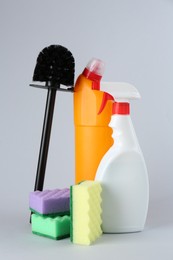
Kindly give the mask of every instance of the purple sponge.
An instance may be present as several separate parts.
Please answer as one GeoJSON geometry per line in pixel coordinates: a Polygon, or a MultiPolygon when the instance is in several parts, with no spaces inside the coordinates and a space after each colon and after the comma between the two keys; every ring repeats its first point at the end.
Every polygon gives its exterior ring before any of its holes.
{"type": "Polygon", "coordinates": [[[67,188],[63,189],[59,189],[51,190],[39,191],[31,192],[29,198],[29,206],[31,210],[32,211],[40,214],[43,215],[55,214],[60,215],[68,214],[70,210],[70,190],[67,188]]]}

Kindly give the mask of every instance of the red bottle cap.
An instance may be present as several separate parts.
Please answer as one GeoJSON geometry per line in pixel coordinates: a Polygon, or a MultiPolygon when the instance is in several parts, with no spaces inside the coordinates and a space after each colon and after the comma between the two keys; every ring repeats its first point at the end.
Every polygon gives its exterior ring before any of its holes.
{"type": "Polygon", "coordinates": [[[104,62],[98,59],[93,58],[87,65],[82,74],[87,78],[91,80],[92,82],[92,89],[95,90],[100,90],[100,81],[104,72],[104,62]]]}
{"type": "Polygon", "coordinates": [[[130,114],[130,107],[129,103],[125,102],[114,102],[113,105],[112,110],[112,114],[115,114],[126,115],[130,114]]]}
{"type": "Polygon", "coordinates": [[[96,73],[89,70],[90,69],[85,68],[82,74],[87,78],[93,81],[100,81],[102,77],[103,76],[96,74],[96,73]]]}

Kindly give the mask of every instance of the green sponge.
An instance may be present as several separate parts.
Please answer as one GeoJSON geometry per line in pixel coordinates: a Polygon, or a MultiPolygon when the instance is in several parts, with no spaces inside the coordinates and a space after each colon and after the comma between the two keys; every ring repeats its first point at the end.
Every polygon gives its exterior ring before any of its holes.
{"type": "Polygon", "coordinates": [[[96,181],[85,181],[78,184],[70,187],[70,210],[71,216],[70,235],[71,241],[76,244],[89,245],[93,242],[99,237],[100,237],[102,233],[101,226],[102,221],[101,216],[101,187],[100,183],[96,181]]]}
{"type": "Polygon", "coordinates": [[[70,235],[70,216],[64,215],[66,216],[57,216],[53,217],[41,216],[36,214],[32,214],[32,232],[35,234],[51,238],[57,240],[71,236],[70,235]]]}

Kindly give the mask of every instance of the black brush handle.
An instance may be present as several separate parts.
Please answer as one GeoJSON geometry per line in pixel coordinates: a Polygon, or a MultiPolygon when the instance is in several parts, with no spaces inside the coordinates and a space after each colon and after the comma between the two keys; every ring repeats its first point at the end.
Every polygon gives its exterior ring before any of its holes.
{"type": "Polygon", "coordinates": [[[46,166],[47,162],[47,158],[49,146],[50,136],[51,132],[53,115],[56,96],[56,89],[52,89],[48,88],[47,98],[43,125],[41,141],[39,155],[37,170],[35,182],[34,192],[35,191],[37,190],[42,191],[43,189],[45,174],[46,166]]]}

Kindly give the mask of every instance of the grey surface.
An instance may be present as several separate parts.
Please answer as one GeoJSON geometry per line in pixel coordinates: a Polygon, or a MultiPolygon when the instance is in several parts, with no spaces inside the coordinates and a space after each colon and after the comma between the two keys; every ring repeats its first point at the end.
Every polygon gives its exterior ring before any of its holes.
{"type": "MultiPolygon", "coordinates": [[[[56,1],[24,1],[1,0],[0,7],[0,67],[1,83],[0,106],[0,172],[1,176],[0,189],[0,212],[0,259],[47,259],[51,257],[59,257],[75,259],[81,257],[85,259],[104,259],[109,256],[113,259],[173,259],[172,243],[173,237],[173,207],[172,203],[173,189],[172,151],[173,145],[173,119],[172,112],[173,80],[173,36],[172,32],[173,18],[173,0],[153,0],[139,1],[135,0],[79,1],[56,1]],[[81,72],[90,58],[97,57],[105,61],[106,69],[103,80],[108,81],[126,81],[135,85],[143,98],[139,101],[132,101],[132,117],[138,138],[145,157],[149,173],[150,187],[150,200],[149,211],[145,230],[141,233],[121,235],[105,235],[94,245],[90,247],[81,247],[72,245],[68,239],[58,242],[32,235],[28,221],[28,194],[33,188],[37,163],[46,96],[46,91],[29,87],[34,69],[37,56],[41,49],[51,44],[61,44],[70,49],[76,60],[76,76],[81,72]]],[[[57,93],[56,105],[45,184],[45,188],[67,187],[74,182],[74,156],[73,103],[72,95],[65,93],[57,93]]]]}

